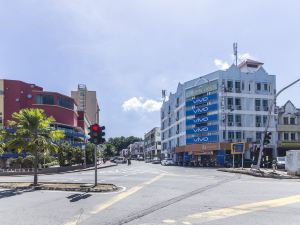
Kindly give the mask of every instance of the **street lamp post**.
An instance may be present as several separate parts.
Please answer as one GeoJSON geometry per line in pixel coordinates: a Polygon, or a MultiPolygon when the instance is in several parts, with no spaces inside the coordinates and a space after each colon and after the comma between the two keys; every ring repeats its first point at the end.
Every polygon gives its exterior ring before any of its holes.
{"type": "Polygon", "coordinates": [[[262,155],[264,143],[264,140],[266,136],[270,122],[272,110],[274,105],[276,106],[276,102],[277,98],[283,91],[300,81],[300,79],[297,79],[297,80],[291,83],[283,88],[275,95],[273,100],[272,101],[270,105],[270,107],[268,111],[267,123],[265,127],[263,137],[260,142],[260,148],[258,160],[256,167],[256,169],[260,169],[260,167],[262,155]]]}

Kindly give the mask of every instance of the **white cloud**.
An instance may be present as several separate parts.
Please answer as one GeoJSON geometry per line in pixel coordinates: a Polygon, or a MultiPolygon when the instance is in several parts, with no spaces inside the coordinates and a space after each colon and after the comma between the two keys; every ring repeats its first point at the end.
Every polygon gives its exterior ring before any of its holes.
{"type": "Polygon", "coordinates": [[[162,103],[163,102],[153,100],[151,99],[144,100],[142,97],[134,97],[125,101],[122,105],[123,110],[126,111],[130,111],[135,110],[133,111],[144,110],[150,112],[159,111],[161,107],[162,103]]]}
{"type": "Polygon", "coordinates": [[[214,62],[215,65],[220,69],[224,70],[229,68],[229,64],[228,63],[224,61],[219,59],[215,59],[214,62]]]}

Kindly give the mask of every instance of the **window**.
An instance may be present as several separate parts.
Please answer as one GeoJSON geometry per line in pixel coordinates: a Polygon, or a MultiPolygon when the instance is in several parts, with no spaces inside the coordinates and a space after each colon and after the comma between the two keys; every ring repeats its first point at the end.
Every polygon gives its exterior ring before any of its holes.
{"type": "Polygon", "coordinates": [[[288,117],[284,117],[283,120],[283,124],[286,125],[288,124],[288,117]]]}
{"type": "Polygon", "coordinates": [[[254,68],[258,68],[258,65],[252,64],[247,64],[247,67],[254,68]]]}
{"type": "Polygon", "coordinates": [[[241,140],[241,136],[242,138],[241,133],[240,131],[238,132],[236,132],[236,139],[237,139],[241,140]]]}
{"type": "Polygon", "coordinates": [[[1,116],[0,118],[0,124],[4,123],[3,122],[3,120],[1,116]]]}
{"type": "Polygon", "coordinates": [[[54,97],[50,95],[36,95],[36,99],[34,100],[36,100],[36,104],[45,104],[54,105],[54,97]]]}
{"type": "Polygon", "coordinates": [[[263,84],[264,90],[264,91],[268,91],[268,85],[269,84],[265,83],[263,84]]]}
{"type": "Polygon", "coordinates": [[[262,133],[260,132],[256,132],[256,141],[262,140],[261,139],[262,133]]]}
{"type": "Polygon", "coordinates": [[[256,89],[257,91],[261,91],[261,83],[256,83],[256,89]]]}
{"type": "Polygon", "coordinates": [[[229,98],[228,97],[227,102],[228,109],[233,109],[233,98],[229,98]]]}
{"type": "Polygon", "coordinates": [[[295,118],[290,118],[290,124],[295,125],[295,118]]]}
{"type": "Polygon", "coordinates": [[[296,140],[296,136],[295,133],[291,133],[291,140],[294,141],[296,140]]]}
{"type": "Polygon", "coordinates": [[[241,99],[239,98],[235,98],[235,102],[236,108],[237,110],[241,110],[242,109],[241,106],[241,99]]]}
{"type": "Polygon", "coordinates": [[[238,127],[242,126],[241,121],[241,115],[237,115],[239,114],[235,115],[235,118],[236,126],[240,126],[238,127]]]}
{"type": "Polygon", "coordinates": [[[240,93],[241,91],[241,82],[240,81],[236,81],[235,84],[235,89],[237,93],[240,93]]]}
{"type": "Polygon", "coordinates": [[[260,99],[255,99],[255,109],[256,111],[260,111],[261,102],[260,99]]]}
{"type": "Polygon", "coordinates": [[[231,114],[229,115],[228,116],[228,126],[233,126],[233,115],[231,114]]]}
{"type": "Polygon", "coordinates": [[[289,134],[288,133],[284,133],[284,140],[289,140],[289,134]]]}
{"type": "Polygon", "coordinates": [[[228,134],[228,139],[234,139],[234,132],[233,131],[229,131],[228,134]]]}
{"type": "Polygon", "coordinates": [[[59,96],[58,101],[58,105],[69,109],[74,109],[74,105],[72,100],[62,96],[59,96]]]}
{"type": "Polygon", "coordinates": [[[232,92],[233,86],[233,81],[227,81],[227,90],[228,92],[232,92]]]}
{"type": "Polygon", "coordinates": [[[176,114],[176,119],[178,122],[179,118],[179,109],[176,114]]]}
{"type": "Polygon", "coordinates": [[[267,116],[265,114],[263,117],[263,124],[266,125],[267,121],[267,116]]]}
{"type": "Polygon", "coordinates": [[[268,100],[264,99],[262,101],[263,109],[264,111],[268,111],[268,100]]]}
{"type": "Polygon", "coordinates": [[[256,116],[256,127],[261,127],[261,116],[256,116]]]}
{"type": "Polygon", "coordinates": [[[249,91],[251,91],[251,86],[250,82],[248,87],[249,91]]]}
{"type": "Polygon", "coordinates": [[[177,108],[179,105],[179,98],[177,96],[176,103],[177,108]]]}

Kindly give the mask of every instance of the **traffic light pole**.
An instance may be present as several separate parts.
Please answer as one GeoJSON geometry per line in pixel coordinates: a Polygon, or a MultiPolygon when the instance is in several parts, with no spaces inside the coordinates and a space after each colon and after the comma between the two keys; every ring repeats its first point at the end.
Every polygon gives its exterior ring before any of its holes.
{"type": "Polygon", "coordinates": [[[260,142],[260,148],[258,160],[256,167],[256,169],[260,169],[261,160],[262,156],[263,149],[264,147],[264,141],[265,137],[266,137],[270,122],[271,118],[271,114],[273,109],[273,106],[276,106],[276,100],[279,95],[280,94],[285,90],[295,84],[300,81],[300,79],[297,79],[297,80],[288,85],[280,90],[274,97],[270,105],[269,111],[268,112],[267,123],[264,130],[263,137],[260,142]]]}
{"type": "Polygon", "coordinates": [[[94,145],[94,153],[95,159],[94,157],[95,165],[95,181],[94,185],[97,186],[97,145],[94,145]]]}

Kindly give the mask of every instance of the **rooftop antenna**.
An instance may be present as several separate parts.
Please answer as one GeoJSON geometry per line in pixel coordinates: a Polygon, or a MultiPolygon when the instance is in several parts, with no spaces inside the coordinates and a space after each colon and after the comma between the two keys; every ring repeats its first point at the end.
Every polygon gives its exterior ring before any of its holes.
{"type": "Polygon", "coordinates": [[[233,44],[233,48],[235,59],[235,63],[237,67],[237,42],[234,42],[233,44]]]}
{"type": "Polygon", "coordinates": [[[166,97],[166,90],[162,90],[162,100],[165,101],[166,97]]]}

